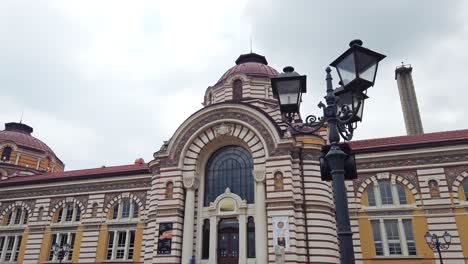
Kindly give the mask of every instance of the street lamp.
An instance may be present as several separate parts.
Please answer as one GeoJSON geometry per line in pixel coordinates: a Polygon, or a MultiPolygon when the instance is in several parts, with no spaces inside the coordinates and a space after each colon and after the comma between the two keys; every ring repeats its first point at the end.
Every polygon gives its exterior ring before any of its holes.
{"type": "Polygon", "coordinates": [[[441,242],[439,238],[441,238],[434,233],[432,235],[428,230],[425,235],[425,239],[427,244],[432,250],[436,249],[439,255],[440,263],[443,264],[443,263],[441,252],[441,248],[442,250],[446,250],[450,247],[451,241],[451,236],[446,230],[442,237],[444,241],[444,243],[441,242]]]}
{"type": "Polygon", "coordinates": [[[357,177],[354,155],[349,145],[345,143],[340,144],[340,134],[343,139],[348,141],[352,139],[354,130],[357,126],[357,122],[362,122],[364,102],[368,98],[366,94],[368,88],[374,86],[378,63],[386,56],[362,47],[361,40],[353,40],[350,44],[350,48],[329,65],[336,68],[340,79],[340,87],[333,89],[330,66],[326,68],[326,105],[321,102],[317,106],[323,109],[323,117],[318,117],[311,115],[306,117],[305,122],[301,123],[299,112],[302,94],[306,92],[306,77],[295,72],[293,67],[285,67],[282,73],[271,79],[273,93],[278,100],[284,123],[292,129],[295,133],[304,135],[313,134],[321,128],[325,126],[329,128],[328,137],[329,144],[322,147],[320,162],[322,181],[333,181],[333,189],[335,200],[337,228],[341,263],[355,263],[346,192],[345,179],[351,180],[357,177]]]}
{"type": "Polygon", "coordinates": [[[62,245],[55,243],[54,243],[52,247],[53,254],[56,256],[59,261],[59,263],[63,263],[62,262],[69,253],[71,249],[71,245],[67,243],[66,243],[62,245]]]}

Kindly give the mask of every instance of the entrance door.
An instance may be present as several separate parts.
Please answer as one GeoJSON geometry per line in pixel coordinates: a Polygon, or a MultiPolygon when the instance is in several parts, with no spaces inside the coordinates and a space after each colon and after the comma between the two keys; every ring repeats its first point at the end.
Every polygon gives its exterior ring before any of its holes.
{"type": "Polygon", "coordinates": [[[223,219],[219,222],[218,235],[218,263],[227,264],[238,264],[239,254],[239,233],[238,220],[234,218],[230,218],[228,219],[223,219]]]}

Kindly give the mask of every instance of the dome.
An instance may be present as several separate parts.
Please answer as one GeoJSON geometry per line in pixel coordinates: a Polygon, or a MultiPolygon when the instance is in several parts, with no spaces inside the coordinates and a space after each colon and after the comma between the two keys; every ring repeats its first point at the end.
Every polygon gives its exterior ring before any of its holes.
{"type": "Polygon", "coordinates": [[[0,131],[0,144],[4,142],[13,142],[19,147],[23,147],[35,151],[49,153],[55,156],[54,152],[44,143],[40,140],[32,136],[33,128],[25,124],[19,123],[15,123],[5,123],[5,130],[0,131]]]}
{"type": "Polygon", "coordinates": [[[270,78],[278,76],[278,71],[268,65],[268,63],[265,57],[261,55],[254,53],[250,53],[248,54],[244,54],[239,56],[239,58],[235,61],[236,65],[231,68],[224,73],[217,83],[220,83],[224,81],[234,74],[240,74],[238,73],[245,74],[251,76],[255,76],[266,77],[270,78]]]}

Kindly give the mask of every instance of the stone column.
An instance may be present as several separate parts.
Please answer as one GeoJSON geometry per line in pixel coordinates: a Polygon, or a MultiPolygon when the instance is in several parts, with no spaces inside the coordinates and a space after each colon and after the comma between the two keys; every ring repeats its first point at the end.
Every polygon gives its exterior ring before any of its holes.
{"type": "Polygon", "coordinates": [[[209,264],[216,264],[217,256],[217,246],[218,238],[217,240],[218,233],[217,235],[218,225],[218,221],[217,216],[211,216],[210,219],[210,235],[209,240],[210,238],[209,245],[209,264]]]}
{"type": "Polygon", "coordinates": [[[267,246],[267,228],[266,203],[265,199],[266,194],[265,187],[265,169],[263,166],[260,168],[254,168],[253,174],[256,182],[255,203],[255,234],[256,256],[256,263],[268,263],[267,246]]]}
{"type": "Polygon", "coordinates": [[[246,215],[242,214],[243,215],[239,215],[238,219],[239,227],[239,264],[247,263],[247,230],[246,215]]]}
{"type": "Polygon", "coordinates": [[[190,175],[184,175],[183,178],[184,187],[186,188],[185,202],[184,217],[183,233],[182,252],[182,264],[190,263],[189,262],[193,255],[193,238],[194,234],[195,198],[195,191],[198,186],[198,180],[194,173],[190,175]]]}

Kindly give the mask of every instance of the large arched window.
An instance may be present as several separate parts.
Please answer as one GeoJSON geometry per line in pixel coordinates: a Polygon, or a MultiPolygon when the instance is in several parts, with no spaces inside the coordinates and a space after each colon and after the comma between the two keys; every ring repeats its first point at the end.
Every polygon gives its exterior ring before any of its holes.
{"type": "Polygon", "coordinates": [[[216,199],[216,197],[225,192],[226,188],[230,188],[231,192],[238,195],[249,203],[254,203],[254,191],[252,169],[253,171],[253,160],[249,152],[242,147],[234,146],[228,146],[220,149],[215,152],[208,161],[206,169],[204,206],[207,206],[216,199]]]}
{"type": "Polygon", "coordinates": [[[368,186],[367,190],[368,206],[376,206],[397,205],[403,205],[408,203],[406,195],[405,188],[399,183],[394,184],[390,182],[392,181],[388,180],[379,180],[377,185],[372,185],[368,186]]]}
{"type": "Polygon", "coordinates": [[[11,152],[12,152],[12,148],[8,146],[4,148],[2,152],[1,159],[2,161],[6,161],[5,162],[10,160],[11,152]]]}

